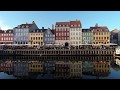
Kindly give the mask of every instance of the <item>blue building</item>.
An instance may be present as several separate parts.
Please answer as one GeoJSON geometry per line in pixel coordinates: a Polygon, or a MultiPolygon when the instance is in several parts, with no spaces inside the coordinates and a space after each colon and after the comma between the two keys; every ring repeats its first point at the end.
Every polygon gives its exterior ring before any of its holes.
{"type": "Polygon", "coordinates": [[[13,40],[14,44],[28,44],[29,40],[29,31],[36,29],[38,29],[38,28],[34,21],[33,20],[32,24],[26,24],[28,23],[19,25],[13,29],[13,38],[14,36],[13,40]]]}
{"type": "Polygon", "coordinates": [[[49,27],[44,33],[44,45],[46,46],[48,44],[55,44],[55,37],[54,30],[51,30],[49,27]]]}

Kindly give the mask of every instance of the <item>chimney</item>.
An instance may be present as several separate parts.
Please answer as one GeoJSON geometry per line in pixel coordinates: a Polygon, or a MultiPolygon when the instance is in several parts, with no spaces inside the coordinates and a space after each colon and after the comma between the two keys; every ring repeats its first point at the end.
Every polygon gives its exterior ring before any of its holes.
{"type": "Polygon", "coordinates": [[[96,23],[95,27],[98,27],[98,23],[96,23]]]}
{"type": "Polygon", "coordinates": [[[45,27],[42,27],[42,31],[44,28],[45,27]]]}
{"type": "Polygon", "coordinates": [[[33,20],[32,24],[36,23],[34,22],[33,20]]]}
{"type": "Polygon", "coordinates": [[[52,30],[54,30],[54,24],[52,24],[52,30]]]}

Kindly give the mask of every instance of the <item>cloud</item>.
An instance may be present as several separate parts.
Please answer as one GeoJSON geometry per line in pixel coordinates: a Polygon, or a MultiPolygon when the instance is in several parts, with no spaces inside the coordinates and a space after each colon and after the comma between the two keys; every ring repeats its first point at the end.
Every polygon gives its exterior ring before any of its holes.
{"type": "Polygon", "coordinates": [[[6,24],[5,23],[3,20],[0,20],[0,28],[3,30],[11,29],[11,27],[6,24]]]}

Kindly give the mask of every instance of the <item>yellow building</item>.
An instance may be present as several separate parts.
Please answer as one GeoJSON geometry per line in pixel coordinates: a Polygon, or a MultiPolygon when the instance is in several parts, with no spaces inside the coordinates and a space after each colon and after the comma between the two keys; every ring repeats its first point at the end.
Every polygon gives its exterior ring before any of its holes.
{"type": "Polygon", "coordinates": [[[29,64],[29,72],[41,72],[41,73],[45,71],[43,70],[44,68],[43,64],[44,66],[44,62],[42,61],[31,61],[29,64]]]}
{"type": "Polygon", "coordinates": [[[44,44],[44,31],[47,29],[41,28],[43,29],[38,29],[30,31],[29,34],[29,43],[31,47],[35,47],[34,46],[38,47],[42,47],[44,44]]]}
{"type": "Polygon", "coordinates": [[[93,62],[94,68],[94,72],[103,73],[109,73],[110,71],[110,61],[95,61],[93,62]]]}
{"type": "Polygon", "coordinates": [[[90,27],[91,31],[92,29],[93,35],[93,43],[96,44],[102,44],[106,45],[110,43],[110,33],[109,29],[105,26],[98,26],[96,23],[95,27],[90,27]]]}

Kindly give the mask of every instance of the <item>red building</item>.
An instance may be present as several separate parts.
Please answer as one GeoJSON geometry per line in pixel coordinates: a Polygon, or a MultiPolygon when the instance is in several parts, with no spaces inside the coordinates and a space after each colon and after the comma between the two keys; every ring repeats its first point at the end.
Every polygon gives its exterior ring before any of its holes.
{"type": "Polygon", "coordinates": [[[64,45],[67,41],[68,44],[70,39],[68,38],[70,38],[69,35],[70,28],[69,25],[70,27],[70,22],[56,22],[55,31],[55,38],[56,42],[55,43],[60,45],[64,45]]]}
{"type": "Polygon", "coordinates": [[[11,29],[7,30],[6,31],[4,30],[0,30],[0,44],[13,44],[13,30],[11,29]]]}

